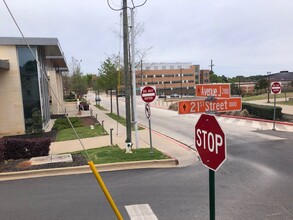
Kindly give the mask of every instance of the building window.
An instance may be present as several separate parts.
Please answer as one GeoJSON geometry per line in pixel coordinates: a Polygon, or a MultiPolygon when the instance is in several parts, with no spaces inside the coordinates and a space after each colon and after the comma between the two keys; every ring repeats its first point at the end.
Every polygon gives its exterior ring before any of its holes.
{"type": "Polygon", "coordinates": [[[182,69],[182,65],[178,65],[178,69],[182,69]]]}
{"type": "Polygon", "coordinates": [[[162,70],[166,70],[166,66],[162,66],[162,70]]]}
{"type": "Polygon", "coordinates": [[[170,65],[170,69],[173,70],[174,68],[173,64],[171,67],[170,65]]]}
{"type": "MultiPolygon", "coordinates": [[[[37,63],[29,48],[25,47],[18,47],[17,51],[18,53],[19,64],[20,72],[21,84],[24,113],[25,120],[32,118],[32,112],[34,108],[41,110],[40,100],[39,85],[38,76],[37,63]]],[[[36,55],[36,48],[32,47],[32,49],[35,55],[36,55]]]]}
{"type": "Polygon", "coordinates": [[[154,66],[154,70],[158,70],[158,66],[154,66]]]}

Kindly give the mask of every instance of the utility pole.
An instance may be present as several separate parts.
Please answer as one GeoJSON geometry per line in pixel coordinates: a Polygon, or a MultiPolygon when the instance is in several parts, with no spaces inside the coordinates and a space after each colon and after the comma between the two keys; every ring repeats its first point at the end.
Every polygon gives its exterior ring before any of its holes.
{"type": "Polygon", "coordinates": [[[133,99],[133,112],[134,120],[133,120],[135,131],[135,144],[137,150],[138,148],[139,143],[138,140],[138,128],[137,119],[136,100],[136,75],[135,68],[136,70],[135,63],[135,49],[134,30],[134,8],[131,8],[131,39],[132,57],[132,85],[133,91],[132,89],[133,99]]]}
{"type": "Polygon", "coordinates": [[[183,95],[182,90],[182,68],[180,68],[180,72],[181,80],[181,99],[183,95]]]}
{"type": "Polygon", "coordinates": [[[213,65],[213,60],[211,58],[211,63],[210,68],[211,66],[211,72],[213,72],[213,68],[214,64],[213,65]]]}
{"type": "Polygon", "coordinates": [[[123,38],[124,58],[124,64],[125,84],[125,101],[126,121],[126,141],[125,141],[127,145],[130,144],[130,148],[132,144],[131,141],[131,125],[130,106],[130,82],[129,69],[129,65],[128,60],[129,62],[128,53],[128,45],[129,41],[128,36],[128,25],[127,6],[127,0],[123,0],[123,38]]]}

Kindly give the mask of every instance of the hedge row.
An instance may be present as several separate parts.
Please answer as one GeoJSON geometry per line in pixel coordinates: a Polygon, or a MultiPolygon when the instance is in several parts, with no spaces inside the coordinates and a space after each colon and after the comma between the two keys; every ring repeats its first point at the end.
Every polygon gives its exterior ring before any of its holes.
{"type": "Polygon", "coordinates": [[[0,138],[0,162],[4,161],[5,157],[4,158],[5,144],[5,139],[4,138],[0,138]]]}
{"type": "Polygon", "coordinates": [[[19,159],[29,159],[33,157],[42,156],[47,156],[49,153],[49,149],[51,142],[49,138],[39,138],[27,139],[11,138],[3,139],[4,138],[0,139],[0,161],[12,159],[14,160],[19,159]]]}
{"type": "MultiPolygon", "coordinates": [[[[243,102],[242,105],[242,109],[247,109],[249,113],[250,114],[255,116],[259,118],[273,120],[274,107],[273,106],[259,105],[254,104],[250,103],[247,103],[243,102]]],[[[280,107],[276,107],[276,118],[281,119],[282,117],[282,112],[281,114],[282,108],[280,107]]]]}

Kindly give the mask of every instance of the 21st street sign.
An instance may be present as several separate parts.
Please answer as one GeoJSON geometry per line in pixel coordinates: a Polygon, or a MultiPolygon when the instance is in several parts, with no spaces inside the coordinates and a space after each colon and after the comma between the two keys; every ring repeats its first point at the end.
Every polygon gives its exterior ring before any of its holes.
{"type": "Polygon", "coordinates": [[[178,104],[178,113],[181,114],[201,113],[210,112],[219,112],[234,111],[238,111],[242,109],[242,104],[241,99],[240,97],[237,97],[233,98],[224,99],[208,100],[204,100],[184,101],[180,101],[178,104]]]}
{"type": "Polygon", "coordinates": [[[201,159],[202,163],[210,169],[216,171],[222,164],[226,158],[226,139],[225,134],[216,119],[214,115],[202,114],[195,126],[195,145],[201,159]]]}

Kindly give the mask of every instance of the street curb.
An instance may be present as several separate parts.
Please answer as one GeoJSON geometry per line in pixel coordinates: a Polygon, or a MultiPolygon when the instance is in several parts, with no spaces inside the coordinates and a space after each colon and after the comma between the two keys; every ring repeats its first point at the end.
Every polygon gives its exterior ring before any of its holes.
{"type": "MultiPolygon", "coordinates": [[[[265,119],[254,118],[239,116],[228,115],[220,114],[221,115],[216,115],[216,116],[228,118],[236,118],[241,119],[254,121],[267,122],[271,123],[275,122],[273,120],[269,120],[265,119]]],[[[293,123],[289,122],[275,121],[276,124],[280,124],[284,125],[293,126],[293,123]]]]}
{"type": "MultiPolygon", "coordinates": [[[[67,175],[80,174],[91,173],[91,168],[87,165],[83,165],[85,166],[69,167],[59,168],[45,169],[15,172],[0,173],[0,182],[3,181],[15,180],[22,179],[33,178],[53,176],[67,175]]],[[[159,168],[173,168],[178,166],[178,160],[174,159],[165,159],[163,160],[149,160],[143,161],[123,162],[107,164],[101,164],[95,165],[99,172],[116,171],[136,169],[159,168]]]]}

